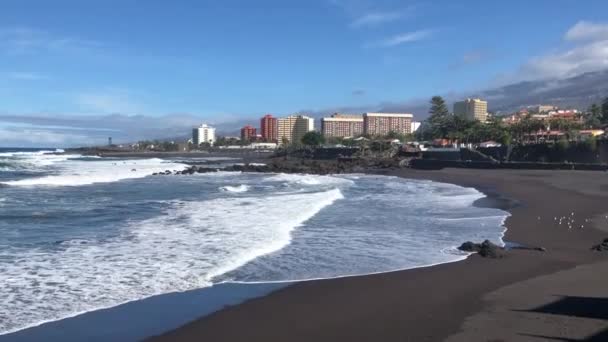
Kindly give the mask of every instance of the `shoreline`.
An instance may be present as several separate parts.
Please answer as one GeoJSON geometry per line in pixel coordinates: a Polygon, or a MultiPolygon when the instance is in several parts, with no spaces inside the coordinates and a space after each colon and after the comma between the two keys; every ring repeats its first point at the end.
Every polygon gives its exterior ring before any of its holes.
{"type": "MultiPolygon", "coordinates": [[[[36,340],[27,337],[30,336],[41,336],[42,332],[53,333],[53,327],[58,326],[67,326],[74,327],[71,322],[82,321],[87,321],[87,317],[102,315],[106,312],[118,312],[119,316],[123,307],[137,306],[139,302],[145,302],[151,300],[155,300],[157,297],[170,296],[175,293],[171,292],[140,299],[128,301],[113,306],[97,308],[93,310],[80,312],[60,319],[55,319],[42,322],[17,330],[0,334],[0,341],[16,339],[21,340],[36,340]]],[[[462,261],[469,257],[472,254],[463,252],[463,254],[451,254],[454,259],[447,261],[440,262],[404,268],[399,268],[369,273],[353,274],[348,274],[331,277],[302,279],[281,281],[269,281],[249,282],[229,281],[216,283],[209,287],[192,290],[185,292],[195,292],[208,290],[211,287],[240,285],[266,286],[277,289],[298,283],[337,279],[358,277],[388,273],[393,273],[422,268],[427,268],[462,261]]],[[[489,195],[483,194],[484,197],[477,200],[471,205],[482,207],[498,207],[493,205],[480,205],[479,201],[487,199],[489,197],[496,198],[497,194],[489,195]]],[[[243,300],[246,300],[259,297],[253,294],[243,300]]],[[[457,244],[448,249],[456,249],[457,244]]],[[[79,340],[70,338],[68,340],[79,340]]],[[[503,221],[509,216],[505,216],[503,221]]]]}
{"type": "MultiPolygon", "coordinates": [[[[74,324],[71,322],[84,322],[95,320],[97,316],[102,316],[108,312],[113,312],[119,316],[124,307],[138,306],[140,302],[154,301],[157,297],[170,296],[174,293],[167,293],[141,299],[129,301],[116,305],[77,313],[68,317],[57,320],[52,320],[46,321],[21,329],[0,335],[0,341],[17,339],[20,340],[36,340],[27,336],[40,336],[45,334],[43,332],[54,334],[53,328],[58,326],[71,327],[68,329],[74,329],[74,324]]],[[[448,261],[434,263],[404,268],[399,268],[369,273],[353,274],[347,274],[333,277],[301,279],[297,280],[278,281],[243,282],[233,281],[223,282],[214,284],[213,287],[219,287],[227,286],[242,285],[245,292],[248,285],[257,286],[267,286],[277,289],[289,286],[298,283],[358,277],[388,273],[402,272],[402,271],[433,267],[440,265],[463,261],[471,255],[463,252],[462,255],[452,254],[453,259],[448,261]]],[[[496,205],[486,204],[480,204],[480,201],[490,198],[494,199],[498,198],[498,194],[493,194],[489,195],[483,194],[484,197],[477,200],[471,205],[482,207],[497,207],[496,205]]],[[[247,300],[258,297],[258,294],[253,294],[242,300],[247,300]]],[[[193,290],[186,292],[204,292],[207,288],[193,290]]],[[[200,316],[196,316],[191,318],[192,320],[200,316]]],[[[504,221],[509,216],[505,216],[504,221]]],[[[454,250],[458,245],[454,245],[454,250]]]]}
{"type": "MultiPolygon", "coordinates": [[[[485,294],[504,286],[601,260],[600,255],[581,251],[575,255],[560,255],[555,259],[554,244],[549,244],[547,256],[528,251],[513,250],[505,260],[485,260],[475,255],[468,256],[463,260],[403,270],[299,282],[260,298],[253,299],[208,315],[177,329],[149,339],[149,341],[186,341],[206,339],[240,340],[244,338],[270,341],[289,340],[365,340],[376,339],[425,340],[432,341],[444,339],[458,331],[465,318],[484,308],[482,298],[485,294]],[[391,294],[396,297],[396,292],[378,293],[378,288],[393,287],[399,283],[410,289],[408,294],[410,311],[425,311],[430,316],[445,316],[441,324],[430,324],[412,315],[386,306],[391,300],[391,294]],[[456,274],[489,271],[490,265],[498,279],[476,290],[467,289],[461,286],[448,286],[445,282],[456,274]],[[419,292],[428,292],[416,285],[413,280],[425,282],[437,278],[443,280],[440,284],[433,282],[434,292],[449,291],[463,297],[450,300],[442,300],[440,305],[430,310],[424,310],[423,306],[430,304],[415,298],[425,297],[419,292]],[[371,311],[399,312],[405,320],[389,325],[365,314],[371,311]],[[358,299],[352,295],[351,287],[363,288],[384,300],[359,300],[358,306],[351,302],[358,299]],[[441,308],[448,306],[448,301],[460,304],[457,309],[449,308],[450,315],[441,314],[441,308]],[[332,297],[333,304],[315,303],[315,298],[332,297]],[[308,319],[305,329],[288,323],[308,319]],[[247,322],[248,315],[256,315],[255,322],[264,321],[261,325],[247,322]],[[226,331],[226,326],[239,326],[238,331],[226,331]],[[505,267],[505,276],[495,269],[505,267]],[[342,318],[330,317],[328,311],[333,313],[342,318]],[[346,321],[355,325],[345,326],[346,321]]],[[[477,201],[474,205],[487,206],[509,211],[511,215],[505,221],[506,230],[502,241],[541,246],[537,234],[523,234],[518,227],[521,221],[531,221],[529,198],[521,198],[499,184],[496,179],[481,179],[475,176],[465,176],[467,170],[429,171],[399,170],[392,171],[382,170],[371,174],[399,176],[414,179],[425,179],[475,188],[487,196],[477,201]]],[[[585,230],[583,240],[578,242],[588,250],[591,242],[598,242],[603,233],[593,230],[585,230]]],[[[531,173],[547,173],[547,171],[495,171],[482,170],[483,174],[498,174],[499,178],[514,174],[531,173]]],[[[552,191],[569,191],[553,187],[552,191]]],[[[474,175],[480,172],[467,172],[474,175]]],[[[547,186],[541,183],[537,187],[547,186]]],[[[555,246],[563,242],[556,241],[555,246]]]]}

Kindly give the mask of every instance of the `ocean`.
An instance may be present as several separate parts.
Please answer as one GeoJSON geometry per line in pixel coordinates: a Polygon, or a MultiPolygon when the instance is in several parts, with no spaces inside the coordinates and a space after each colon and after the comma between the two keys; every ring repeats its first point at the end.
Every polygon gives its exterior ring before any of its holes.
{"type": "MultiPolygon", "coordinates": [[[[361,174],[328,176],[289,174],[263,174],[224,172],[188,175],[152,176],[155,172],[185,169],[183,159],[145,159],[103,158],[64,154],[54,149],[0,149],[0,299],[0,335],[77,315],[159,295],[194,290],[227,283],[244,284],[274,283],[367,274],[419,267],[461,260],[468,255],[455,249],[463,241],[488,239],[501,244],[507,212],[497,209],[475,207],[473,202],[486,196],[477,190],[444,183],[361,174]]],[[[238,163],[238,159],[210,157],[197,160],[211,166],[238,163]]]]}

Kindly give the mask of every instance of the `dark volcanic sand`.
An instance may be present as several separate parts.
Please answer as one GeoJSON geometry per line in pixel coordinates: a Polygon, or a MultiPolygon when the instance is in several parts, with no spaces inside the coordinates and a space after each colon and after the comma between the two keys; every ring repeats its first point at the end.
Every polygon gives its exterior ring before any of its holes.
{"type": "MultiPolygon", "coordinates": [[[[574,309],[580,302],[565,301],[558,314],[537,309],[564,296],[583,296],[604,295],[608,280],[605,276],[607,255],[590,251],[590,247],[608,236],[583,221],[595,217],[594,224],[599,227],[607,225],[602,214],[608,211],[608,206],[603,189],[608,185],[608,174],[602,172],[566,171],[491,170],[447,169],[439,171],[398,170],[386,173],[410,178],[428,179],[473,187],[493,195],[477,205],[496,205],[508,209],[513,215],[505,222],[508,229],[504,240],[547,248],[547,252],[512,250],[505,259],[494,260],[473,256],[464,261],[424,268],[374,275],[303,282],[237,306],[227,308],[155,338],[150,341],[441,341],[451,336],[450,341],[537,341],[568,337],[561,340],[577,340],[598,332],[602,322],[591,308],[582,314],[574,309]],[[569,215],[574,211],[578,226],[585,224],[585,228],[568,230],[566,226],[556,224],[553,217],[569,215]]],[[[602,306],[583,305],[605,311],[602,306]]]]}

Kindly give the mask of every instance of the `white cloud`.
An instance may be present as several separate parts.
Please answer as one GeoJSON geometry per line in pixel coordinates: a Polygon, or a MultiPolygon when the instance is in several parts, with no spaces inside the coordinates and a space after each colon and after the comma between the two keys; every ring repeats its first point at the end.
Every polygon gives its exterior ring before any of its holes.
{"type": "Polygon", "coordinates": [[[533,58],[519,69],[515,75],[515,80],[535,80],[573,77],[584,73],[603,70],[608,68],[608,40],[602,40],[581,45],[562,52],[553,53],[533,58]]]}
{"type": "Polygon", "coordinates": [[[11,79],[16,80],[21,80],[30,81],[46,79],[48,78],[47,76],[39,73],[33,72],[15,71],[13,72],[9,72],[5,73],[6,76],[11,79]]]}
{"type": "Polygon", "coordinates": [[[5,146],[11,146],[18,147],[23,146],[52,147],[69,146],[67,145],[90,143],[92,139],[87,135],[54,132],[52,131],[34,127],[30,128],[12,127],[5,128],[0,128],[0,145],[5,146]]]}
{"type": "Polygon", "coordinates": [[[563,38],[569,42],[564,48],[538,56],[532,57],[514,72],[498,79],[498,84],[506,84],[515,82],[540,80],[561,79],[577,76],[585,73],[604,70],[608,69],[608,24],[580,21],[566,32],[563,38]]]}
{"type": "Polygon", "coordinates": [[[203,122],[207,122],[218,128],[219,133],[234,132],[236,127],[240,127],[253,120],[243,119],[238,121],[227,116],[220,117],[182,113],[177,113],[160,116],[132,115],[117,114],[105,115],[73,115],[44,113],[38,114],[0,114],[0,146],[35,146],[64,147],[105,143],[108,136],[112,136],[116,143],[132,142],[144,139],[180,138],[185,139],[190,136],[192,128],[203,122]]]}
{"type": "Polygon", "coordinates": [[[402,18],[405,14],[398,12],[371,12],[373,13],[368,13],[359,17],[352,22],[350,26],[353,28],[369,27],[379,25],[385,23],[393,22],[402,18]]]}
{"type": "Polygon", "coordinates": [[[608,24],[604,23],[594,23],[586,21],[580,21],[575,25],[569,29],[565,35],[564,39],[570,41],[595,40],[593,41],[602,40],[608,40],[608,24]]]}
{"type": "Polygon", "coordinates": [[[425,39],[431,36],[433,32],[432,30],[419,30],[417,31],[409,32],[396,35],[391,37],[372,45],[373,46],[388,47],[392,47],[407,43],[411,43],[425,39]]]}
{"type": "Polygon", "coordinates": [[[107,114],[110,113],[136,113],[143,110],[143,106],[132,99],[132,95],[127,90],[113,89],[106,90],[95,92],[84,92],[75,95],[75,101],[81,110],[107,114]]]}
{"type": "Polygon", "coordinates": [[[27,27],[5,27],[0,29],[0,51],[6,54],[15,55],[27,54],[45,52],[81,52],[99,48],[104,45],[96,41],[83,39],[77,37],[56,35],[46,31],[27,27]]]}

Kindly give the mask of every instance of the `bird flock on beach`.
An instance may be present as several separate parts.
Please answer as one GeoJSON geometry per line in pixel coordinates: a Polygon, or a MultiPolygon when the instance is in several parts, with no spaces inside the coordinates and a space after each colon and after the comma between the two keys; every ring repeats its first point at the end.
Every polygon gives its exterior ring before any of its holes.
{"type": "MultiPolygon", "coordinates": [[[[575,212],[571,212],[569,215],[563,216],[555,216],[553,219],[554,223],[558,224],[560,226],[564,225],[567,226],[568,230],[577,229],[583,229],[587,223],[589,223],[593,220],[586,218],[582,222],[582,224],[580,220],[577,224],[575,212]]],[[[537,216],[538,221],[541,221],[541,216],[537,216]]],[[[605,215],[605,218],[608,222],[608,215],[605,215]]]]}

